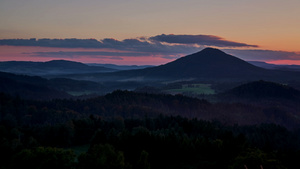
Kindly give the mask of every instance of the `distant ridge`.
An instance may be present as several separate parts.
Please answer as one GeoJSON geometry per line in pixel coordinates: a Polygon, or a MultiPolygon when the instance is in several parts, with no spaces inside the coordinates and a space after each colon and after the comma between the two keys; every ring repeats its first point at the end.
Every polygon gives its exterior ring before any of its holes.
{"type": "Polygon", "coordinates": [[[86,65],[95,66],[100,66],[113,69],[118,70],[126,70],[141,69],[151,67],[155,67],[152,65],[124,65],[108,64],[103,64],[91,63],[86,65]]]}
{"type": "Polygon", "coordinates": [[[70,68],[88,68],[89,66],[80,62],[77,62],[65,60],[50,60],[52,61],[43,62],[42,61],[39,65],[43,67],[50,67],[50,68],[54,67],[58,67],[61,68],[59,67],[70,68]]]}
{"type": "Polygon", "coordinates": [[[253,65],[267,69],[279,70],[288,71],[300,71],[300,65],[284,65],[270,64],[265,62],[257,61],[248,61],[248,63],[253,64],[253,65]]]}
{"type": "Polygon", "coordinates": [[[91,66],[78,62],[71,61],[65,60],[51,60],[53,61],[43,62],[36,62],[18,61],[14,61],[0,62],[0,71],[19,74],[32,75],[44,76],[45,75],[55,75],[81,73],[91,73],[104,72],[108,72],[117,71],[114,69],[98,66],[91,66]]]}

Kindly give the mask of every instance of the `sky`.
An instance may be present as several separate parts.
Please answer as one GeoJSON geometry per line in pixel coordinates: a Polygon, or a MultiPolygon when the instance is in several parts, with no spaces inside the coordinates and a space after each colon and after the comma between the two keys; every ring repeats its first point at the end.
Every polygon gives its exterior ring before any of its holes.
{"type": "Polygon", "coordinates": [[[206,47],[215,47],[244,60],[253,60],[279,64],[300,64],[300,0],[294,0],[173,0],[57,0],[0,0],[0,61],[18,60],[23,61],[47,61],[55,59],[61,59],[91,63],[110,63],[128,65],[160,65],[174,60],[180,57],[197,52],[206,47]]]}

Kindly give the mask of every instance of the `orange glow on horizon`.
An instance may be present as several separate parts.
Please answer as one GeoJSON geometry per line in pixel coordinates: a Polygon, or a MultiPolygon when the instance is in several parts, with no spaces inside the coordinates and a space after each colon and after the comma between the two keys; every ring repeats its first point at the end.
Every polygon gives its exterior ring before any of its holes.
{"type": "MultiPolygon", "coordinates": [[[[135,56],[130,56],[131,51],[125,51],[109,49],[102,49],[90,48],[91,49],[84,48],[57,48],[47,47],[13,46],[0,46],[0,61],[30,61],[43,62],[53,60],[67,60],[80,62],[85,63],[100,63],[107,64],[130,65],[158,65],[165,64],[172,61],[176,59],[176,56],[175,59],[167,58],[163,55],[155,55],[151,56],[145,54],[145,56],[141,55],[135,56]],[[118,56],[92,55],[88,55],[88,52],[106,52],[121,53],[123,54],[128,52],[128,56],[118,56]],[[45,56],[40,56],[35,52],[52,52],[57,53],[62,52],[73,52],[75,53],[69,56],[63,55],[55,55],[51,56],[51,53],[45,56]],[[81,53],[87,52],[86,56],[85,54],[76,55],[76,52],[83,52],[81,53]]],[[[263,61],[272,64],[299,65],[300,65],[300,60],[297,60],[297,58],[292,58],[295,60],[272,60],[274,61],[267,60],[263,61]]],[[[137,51],[133,53],[138,53],[137,51]]]]}
{"type": "Polygon", "coordinates": [[[300,60],[277,60],[275,61],[266,61],[266,63],[274,64],[281,65],[300,65],[300,60]]]}
{"type": "Polygon", "coordinates": [[[74,57],[55,56],[48,56],[44,57],[42,56],[34,55],[35,52],[61,52],[59,51],[68,52],[112,52],[129,53],[129,51],[124,51],[108,49],[97,49],[93,48],[89,49],[83,48],[63,48],[41,47],[37,47],[15,46],[0,46],[0,61],[23,61],[44,62],[54,60],[67,60],[85,63],[100,63],[107,64],[130,65],[158,65],[167,63],[173,60],[167,59],[162,56],[96,56],[91,56],[87,55],[85,56],[81,55],[81,56],[74,55],[74,57]]]}

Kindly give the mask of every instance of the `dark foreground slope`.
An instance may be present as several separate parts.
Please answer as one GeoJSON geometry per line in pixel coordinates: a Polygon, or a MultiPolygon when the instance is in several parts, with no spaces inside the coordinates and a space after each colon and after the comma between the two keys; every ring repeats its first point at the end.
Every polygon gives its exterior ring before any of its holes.
{"type": "MultiPolygon", "coordinates": [[[[93,114],[94,115],[100,116],[105,119],[109,119],[117,117],[121,117],[125,119],[129,118],[131,119],[147,117],[152,118],[156,117],[160,114],[170,116],[181,116],[191,119],[196,118],[211,121],[217,120],[224,124],[231,125],[237,124],[242,125],[249,125],[265,123],[274,123],[290,129],[296,128],[300,126],[299,113],[300,108],[298,104],[299,101],[292,101],[279,104],[274,104],[275,102],[271,104],[261,104],[239,103],[240,102],[233,103],[221,102],[215,103],[211,103],[205,100],[200,100],[195,98],[191,98],[179,95],[149,94],[138,93],[126,91],[115,91],[115,92],[95,98],[84,100],[55,100],[49,103],[38,104],[33,104],[38,110],[37,112],[41,113],[48,117],[34,121],[39,124],[58,122],[65,122],[71,119],[67,118],[75,116],[79,117],[93,114]],[[46,112],[42,109],[46,107],[54,111],[61,112],[62,117],[57,119],[52,112],[46,112]]],[[[20,118],[25,118],[26,114],[20,118]]],[[[37,117],[32,117],[33,119],[37,117]]]]}
{"type": "MultiPolygon", "coordinates": [[[[19,168],[29,168],[33,169],[48,168],[80,169],[103,168],[141,169],[158,168],[170,169],[179,168],[203,168],[207,169],[226,168],[238,169],[243,168],[265,168],[288,169],[296,166],[300,157],[300,138],[299,131],[288,130],[284,127],[272,124],[266,124],[242,126],[238,125],[228,126],[215,121],[211,122],[195,118],[191,119],[178,116],[171,116],[161,115],[153,117],[145,115],[139,118],[122,118],[129,112],[145,112],[134,106],[133,101],[139,101],[138,97],[144,97],[139,94],[118,91],[101,99],[99,98],[84,101],[56,100],[49,102],[36,102],[20,100],[0,93],[0,118],[0,145],[1,149],[0,153],[2,160],[0,168],[12,169],[19,168]],[[101,113],[110,112],[110,118],[104,118],[101,113]],[[126,110],[124,102],[131,103],[126,110]],[[90,114],[95,108],[99,114],[90,114]]],[[[160,96],[169,98],[174,106],[180,100],[194,101],[184,97],[160,96]]],[[[148,102],[160,101],[162,105],[166,105],[166,100],[147,98],[148,102]]],[[[145,94],[145,98],[152,96],[145,94]]],[[[202,105],[208,104],[202,101],[202,105]]],[[[148,109],[149,114],[152,109],[148,109]]]]}
{"type": "Polygon", "coordinates": [[[289,96],[296,91],[281,85],[268,82],[253,82],[233,89],[244,93],[236,96],[242,96],[258,90],[254,88],[275,88],[280,94],[273,94],[265,93],[257,97],[273,104],[227,103],[211,103],[205,100],[201,100],[180,95],[149,94],[126,91],[116,91],[104,96],[81,100],[68,99],[47,101],[33,101],[25,100],[0,93],[0,142],[2,162],[0,168],[64,168],[68,169],[81,168],[122,168],[126,169],[157,168],[171,169],[176,168],[205,168],[209,169],[222,168],[272,168],[283,169],[292,168],[296,165],[300,156],[299,133],[300,119],[298,98],[289,97],[278,97],[284,93],[289,96]],[[282,99],[287,101],[288,105],[294,109],[288,110],[281,103],[282,99]],[[269,96],[280,100],[269,100],[269,96]]]}

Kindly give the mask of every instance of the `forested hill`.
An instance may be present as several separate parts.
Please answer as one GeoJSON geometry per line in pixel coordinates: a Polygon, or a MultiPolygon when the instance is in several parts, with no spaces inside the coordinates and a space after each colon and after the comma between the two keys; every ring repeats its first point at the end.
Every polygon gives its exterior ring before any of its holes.
{"type": "MultiPolygon", "coordinates": [[[[224,124],[231,125],[237,124],[242,125],[249,125],[265,123],[273,123],[281,125],[291,129],[297,128],[300,124],[300,121],[296,118],[300,113],[296,111],[300,108],[296,103],[292,103],[278,107],[279,104],[256,105],[237,103],[211,103],[205,100],[201,100],[180,95],[149,94],[118,90],[112,93],[94,98],[82,100],[56,100],[44,102],[28,101],[22,101],[27,104],[13,105],[14,99],[6,99],[5,94],[2,96],[1,105],[3,110],[13,110],[11,116],[15,119],[22,120],[18,123],[39,124],[53,124],[67,121],[73,118],[78,118],[91,115],[96,115],[105,119],[109,119],[114,117],[131,118],[156,117],[160,114],[165,115],[180,116],[190,118],[190,119],[195,118],[212,121],[213,120],[217,120],[224,124]],[[289,108],[291,104],[293,104],[293,109],[289,108]],[[27,119],[26,121],[22,121],[23,118],[27,119]]],[[[2,116],[7,115],[6,111],[2,111],[2,116]]]]}
{"type": "Polygon", "coordinates": [[[300,97],[300,91],[293,88],[287,85],[271,82],[265,81],[259,80],[261,81],[256,81],[244,84],[234,88],[224,93],[228,95],[233,95],[239,97],[251,99],[264,99],[268,98],[279,99],[299,99],[300,97]]]}

